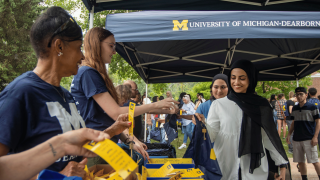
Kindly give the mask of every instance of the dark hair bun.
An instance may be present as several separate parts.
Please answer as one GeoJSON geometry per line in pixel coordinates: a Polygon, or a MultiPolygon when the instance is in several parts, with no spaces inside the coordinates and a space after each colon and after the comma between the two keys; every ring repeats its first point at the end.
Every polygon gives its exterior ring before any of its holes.
{"type": "MultiPolygon", "coordinates": [[[[54,33],[58,28],[69,20],[71,16],[70,17],[69,13],[60,7],[54,6],[49,8],[48,8],[46,12],[42,13],[37,19],[33,25],[30,32],[30,38],[32,46],[36,53],[37,57],[47,57],[49,51],[48,44],[54,33]]],[[[68,28],[54,36],[54,38],[58,38],[65,41],[69,41],[82,40],[83,34],[82,36],[82,31],[80,26],[78,26],[76,22],[67,27],[68,28]]]]}

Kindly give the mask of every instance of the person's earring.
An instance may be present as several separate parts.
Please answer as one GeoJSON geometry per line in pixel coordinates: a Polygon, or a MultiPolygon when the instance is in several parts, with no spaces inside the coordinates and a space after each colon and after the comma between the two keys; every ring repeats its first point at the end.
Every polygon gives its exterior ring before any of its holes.
{"type": "Polygon", "coordinates": [[[63,53],[61,52],[59,52],[58,55],[59,56],[63,55],[63,53]]]}

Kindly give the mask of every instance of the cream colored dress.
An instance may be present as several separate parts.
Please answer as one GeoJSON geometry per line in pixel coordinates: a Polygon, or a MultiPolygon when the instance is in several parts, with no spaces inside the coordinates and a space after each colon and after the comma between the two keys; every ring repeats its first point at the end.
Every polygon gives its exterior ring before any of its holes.
{"type": "MultiPolygon", "coordinates": [[[[261,160],[261,166],[254,170],[253,174],[249,174],[250,155],[245,155],[238,158],[239,141],[243,112],[239,106],[235,102],[230,100],[226,97],[214,100],[210,108],[206,125],[211,141],[214,142],[214,150],[216,154],[219,165],[223,176],[221,180],[238,180],[238,175],[239,165],[241,169],[242,180],[266,180],[268,176],[268,163],[266,154],[261,160]]],[[[267,135],[263,129],[261,129],[262,137],[262,143],[264,147],[269,150],[272,159],[275,161],[276,165],[279,165],[288,163],[279,153],[275,148],[271,142],[267,135]]]]}

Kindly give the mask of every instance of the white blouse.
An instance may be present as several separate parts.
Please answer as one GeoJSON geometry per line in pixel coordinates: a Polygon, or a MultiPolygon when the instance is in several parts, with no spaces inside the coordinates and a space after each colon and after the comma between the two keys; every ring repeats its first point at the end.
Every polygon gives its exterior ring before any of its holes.
{"type": "MultiPolygon", "coordinates": [[[[239,165],[241,168],[241,172],[242,180],[266,180],[268,177],[268,164],[266,152],[261,161],[261,166],[254,170],[253,174],[249,174],[250,160],[250,154],[244,155],[238,158],[239,141],[240,135],[243,112],[239,106],[235,102],[230,100],[226,97],[219,99],[215,100],[212,104],[209,111],[206,125],[211,141],[214,142],[214,149],[222,174],[222,180],[238,180],[238,175],[239,165]]],[[[263,129],[261,129],[262,139],[262,143],[264,147],[269,150],[271,157],[275,162],[276,165],[279,165],[288,163],[279,153],[275,148],[271,142],[269,138],[263,129]]]]}

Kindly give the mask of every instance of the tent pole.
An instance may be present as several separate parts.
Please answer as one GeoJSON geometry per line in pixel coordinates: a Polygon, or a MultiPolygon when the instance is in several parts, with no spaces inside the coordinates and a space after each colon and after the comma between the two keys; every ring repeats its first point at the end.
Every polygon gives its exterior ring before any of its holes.
{"type": "Polygon", "coordinates": [[[296,78],[297,87],[299,87],[299,80],[300,79],[296,78]]]}
{"type": "Polygon", "coordinates": [[[92,6],[92,10],[90,12],[90,16],[89,29],[93,28],[94,14],[94,6],[92,6]]]}
{"type": "Polygon", "coordinates": [[[108,74],[108,72],[109,64],[107,62],[105,65],[107,74],[108,74]]]}
{"type": "MultiPolygon", "coordinates": [[[[144,133],[145,131],[144,136],[144,142],[147,142],[147,113],[145,113],[145,124],[144,133]]],[[[148,101],[147,102],[148,94],[148,85],[146,82],[146,98],[145,96],[146,100],[145,102],[147,103],[148,101]]]]}

